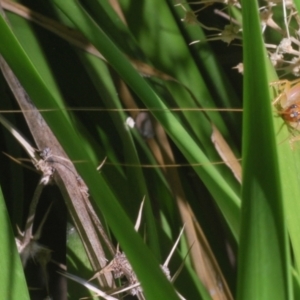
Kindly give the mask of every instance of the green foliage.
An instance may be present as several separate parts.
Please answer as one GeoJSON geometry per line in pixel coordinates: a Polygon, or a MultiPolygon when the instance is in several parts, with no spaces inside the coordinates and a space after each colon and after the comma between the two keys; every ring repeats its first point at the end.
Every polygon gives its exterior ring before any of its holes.
{"type": "MultiPolygon", "coordinates": [[[[230,299],[237,293],[237,299],[292,299],[298,293],[300,246],[298,235],[299,156],[297,146],[292,150],[286,138],[289,134],[286,127],[279,131],[283,122],[272,107],[269,83],[275,80],[274,71],[267,58],[260,29],[258,10],[253,1],[244,1],[242,14],[234,7],[229,8],[230,14],[243,22],[244,30],[236,34],[237,41],[242,37],[244,65],[243,102],[239,96],[241,81],[231,79],[232,73],[223,70],[223,63],[228,60],[204,41],[210,38],[210,28],[204,32],[187,3],[177,7],[173,1],[118,1],[126,22],[107,1],[52,0],[46,3],[26,3],[29,7],[81,33],[58,30],[62,38],[15,14],[6,11],[9,22],[0,16],[0,52],[10,66],[70,158],[89,189],[92,203],[112,239],[126,254],[143,288],[146,299],[178,299],[177,291],[187,299],[230,299]],[[219,143],[211,141],[217,129],[234,155],[239,158],[242,138],[243,189],[228,165],[214,163],[223,159],[219,143]],[[172,260],[170,268],[173,275],[183,260],[185,266],[174,284],[169,282],[160,269],[184,223],[186,234],[172,260]],[[126,122],[127,117],[137,118],[138,109],[148,112],[155,136],[149,139],[141,134],[138,128],[129,128],[126,122]],[[145,198],[140,234],[133,229],[141,201],[145,198]],[[244,102],[243,127],[240,112],[230,111],[240,107],[244,102]],[[95,169],[106,156],[107,160],[99,173],[95,169]],[[81,47],[67,43],[73,35],[81,47]],[[294,261],[289,256],[288,233],[290,238],[294,261]],[[187,25],[188,16],[197,23],[187,25]],[[232,261],[225,250],[230,248],[232,261]],[[236,260],[240,267],[235,275],[236,260]],[[188,44],[201,39],[200,44],[188,44]],[[291,270],[293,270],[293,290],[291,270]]],[[[1,157],[1,161],[8,166],[9,176],[2,169],[0,178],[9,212],[11,225],[3,205],[0,236],[3,236],[1,264],[6,269],[0,291],[4,295],[10,291],[10,282],[20,284],[21,295],[28,298],[22,269],[13,244],[14,238],[11,228],[22,227],[36,182],[30,181],[26,171],[1,157]]],[[[67,259],[68,270],[85,280],[91,278],[96,270],[92,270],[79,235],[68,230],[66,241],[57,248],[67,259]]],[[[24,155],[13,138],[3,131],[2,150],[16,156],[24,155]]],[[[1,96],[4,110],[17,108],[4,81],[1,77],[1,96]]],[[[69,286],[69,297],[85,296],[92,293],[72,282],[69,286]]],[[[9,119],[30,138],[30,133],[22,126],[23,120],[14,115],[9,119]]],[[[52,199],[59,197],[49,189],[49,196],[43,195],[52,199]]],[[[221,20],[207,8],[216,23],[221,20]]],[[[19,294],[5,298],[23,299],[19,294]]],[[[227,54],[239,47],[229,46],[227,54]]],[[[49,214],[49,226],[55,218],[49,214]]],[[[65,219],[63,213],[57,212],[59,218],[65,219]]]]}
{"type": "Polygon", "coordinates": [[[0,263],[1,268],[3,271],[0,276],[1,284],[1,292],[3,296],[8,299],[29,299],[28,289],[26,283],[22,265],[18,254],[8,214],[4,200],[3,195],[0,189],[0,214],[1,226],[0,239],[1,237],[0,250],[1,254],[0,263]]]}

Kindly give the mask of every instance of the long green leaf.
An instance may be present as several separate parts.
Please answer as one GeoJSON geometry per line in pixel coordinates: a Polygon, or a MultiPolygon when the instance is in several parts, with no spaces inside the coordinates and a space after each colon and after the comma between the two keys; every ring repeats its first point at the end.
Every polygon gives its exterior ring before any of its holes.
{"type": "Polygon", "coordinates": [[[0,226],[1,224],[0,237],[1,242],[0,245],[0,266],[2,271],[0,273],[0,294],[3,299],[25,299],[23,300],[30,299],[21,261],[16,247],[14,236],[11,226],[2,191],[0,188],[0,226]]]}
{"type": "Polygon", "coordinates": [[[269,92],[266,68],[267,64],[265,52],[261,35],[257,3],[253,1],[243,1],[243,35],[244,57],[244,111],[243,134],[243,162],[242,217],[239,256],[238,285],[238,299],[291,299],[291,279],[289,271],[289,257],[287,233],[284,215],[275,140],[272,120],[271,97],[269,92]]]}

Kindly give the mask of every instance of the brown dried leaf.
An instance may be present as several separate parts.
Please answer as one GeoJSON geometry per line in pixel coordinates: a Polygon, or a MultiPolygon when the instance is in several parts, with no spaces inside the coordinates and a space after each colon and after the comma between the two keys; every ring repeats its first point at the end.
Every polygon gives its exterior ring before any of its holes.
{"type": "Polygon", "coordinates": [[[213,142],[218,153],[221,157],[225,164],[230,168],[237,180],[241,183],[242,181],[242,170],[241,165],[238,159],[237,159],[229,146],[217,128],[212,124],[212,127],[213,131],[211,137],[212,142],[213,142]]]}

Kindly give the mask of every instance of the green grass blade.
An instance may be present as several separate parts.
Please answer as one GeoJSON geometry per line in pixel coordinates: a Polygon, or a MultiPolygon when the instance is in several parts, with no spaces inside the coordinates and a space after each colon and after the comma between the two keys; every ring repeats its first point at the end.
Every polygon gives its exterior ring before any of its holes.
{"type": "MultiPolygon", "coordinates": [[[[281,178],[282,186],[285,186],[283,191],[285,210],[288,217],[287,220],[289,235],[291,240],[295,262],[295,268],[298,273],[297,278],[299,278],[300,262],[300,242],[299,235],[300,221],[298,212],[300,211],[300,203],[298,200],[300,192],[300,182],[299,178],[300,170],[299,147],[299,140],[292,144],[289,144],[287,139],[291,138],[291,133],[287,131],[287,126],[281,131],[282,122],[281,121],[276,130],[280,133],[278,138],[279,144],[279,151],[281,178]]],[[[298,12],[300,11],[300,0],[295,0],[294,2],[298,12]]]]}
{"type": "MultiPolygon", "coordinates": [[[[129,168],[126,170],[127,180],[126,184],[132,188],[128,188],[130,201],[131,202],[126,205],[135,206],[137,211],[143,198],[147,199],[144,209],[145,223],[147,223],[147,242],[157,258],[160,258],[159,245],[152,211],[151,210],[147,188],[141,168],[129,168]]],[[[100,98],[101,96],[106,107],[112,109],[122,109],[121,105],[117,96],[117,92],[111,79],[107,66],[104,62],[99,60],[99,59],[88,54],[85,54],[81,56],[88,73],[98,92],[100,98]]],[[[125,112],[111,113],[111,117],[118,133],[120,137],[124,155],[124,159],[127,164],[140,165],[140,163],[136,149],[130,132],[124,124],[126,117],[125,112]]],[[[136,213],[133,217],[133,221],[137,217],[136,213]]],[[[125,200],[121,201],[125,204],[125,200]]]]}
{"type": "MultiPolygon", "coordinates": [[[[67,223],[67,249],[68,247],[67,256],[67,271],[72,274],[75,274],[86,280],[91,277],[91,274],[93,274],[92,269],[85,250],[79,235],[72,223],[67,223]]],[[[84,287],[75,282],[71,280],[68,283],[68,295],[70,299],[80,298],[87,297],[92,297],[93,293],[84,287]]]]}
{"type": "Polygon", "coordinates": [[[3,299],[19,299],[23,300],[30,299],[21,261],[16,247],[14,235],[12,230],[3,195],[1,189],[0,190],[0,237],[1,242],[0,245],[0,266],[2,271],[0,273],[0,294],[3,299]]]}
{"type": "Polygon", "coordinates": [[[261,31],[258,14],[258,8],[255,1],[243,1],[243,21],[244,67],[245,71],[244,82],[244,112],[243,135],[243,162],[242,217],[239,256],[238,299],[291,299],[291,281],[289,273],[289,258],[287,232],[284,217],[284,212],[281,193],[276,148],[272,118],[271,105],[266,68],[267,64],[265,57],[267,57],[264,48],[261,36],[261,31]]]}

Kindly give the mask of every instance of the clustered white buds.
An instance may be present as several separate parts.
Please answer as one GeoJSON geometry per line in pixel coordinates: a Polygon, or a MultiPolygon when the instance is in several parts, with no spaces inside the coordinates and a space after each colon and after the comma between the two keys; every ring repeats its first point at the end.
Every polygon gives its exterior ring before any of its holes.
{"type": "MultiPolygon", "coordinates": [[[[268,54],[271,62],[275,68],[280,74],[285,75],[289,73],[295,76],[300,76],[300,69],[299,65],[300,53],[300,43],[299,39],[300,25],[300,18],[294,6],[293,0],[265,0],[266,4],[259,8],[261,23],[261,31],[264,36],[265,45],[268,50],[268,54]],[[279,42],[269,41],[271,35],[266,35],[267,29],[275,31],[282,37],[279,42]]],[[[212,28],[207,26],[201,22],[201,16],[199,17],[196,13],[215,3],[221,3],[227,6],[233,6],[238,9],[242,9],[239,0],[201,0],[189,4],[192,5],[196,4],[202,8],[194,11],[187,7],[187,6],[182,0],[174,6],[179,7],[184,11],[184,16],[181,20],[188,25],[195,24],[207,30],[217,32],[211,35],[208,35],[206,39],[193,41],[190,45],[201,42],[220,40],[229,45],[234,41],[242,40],[242,24],[233,18],[233,16],[228,14],[223,10],[221,11],[216,9],[215,12],[219,16],[228,20],[228,24],[223,29],[219,28],[212,28]]],[[[241,73],[240,63],[238,67],[234,67],[241,73]]]]}

